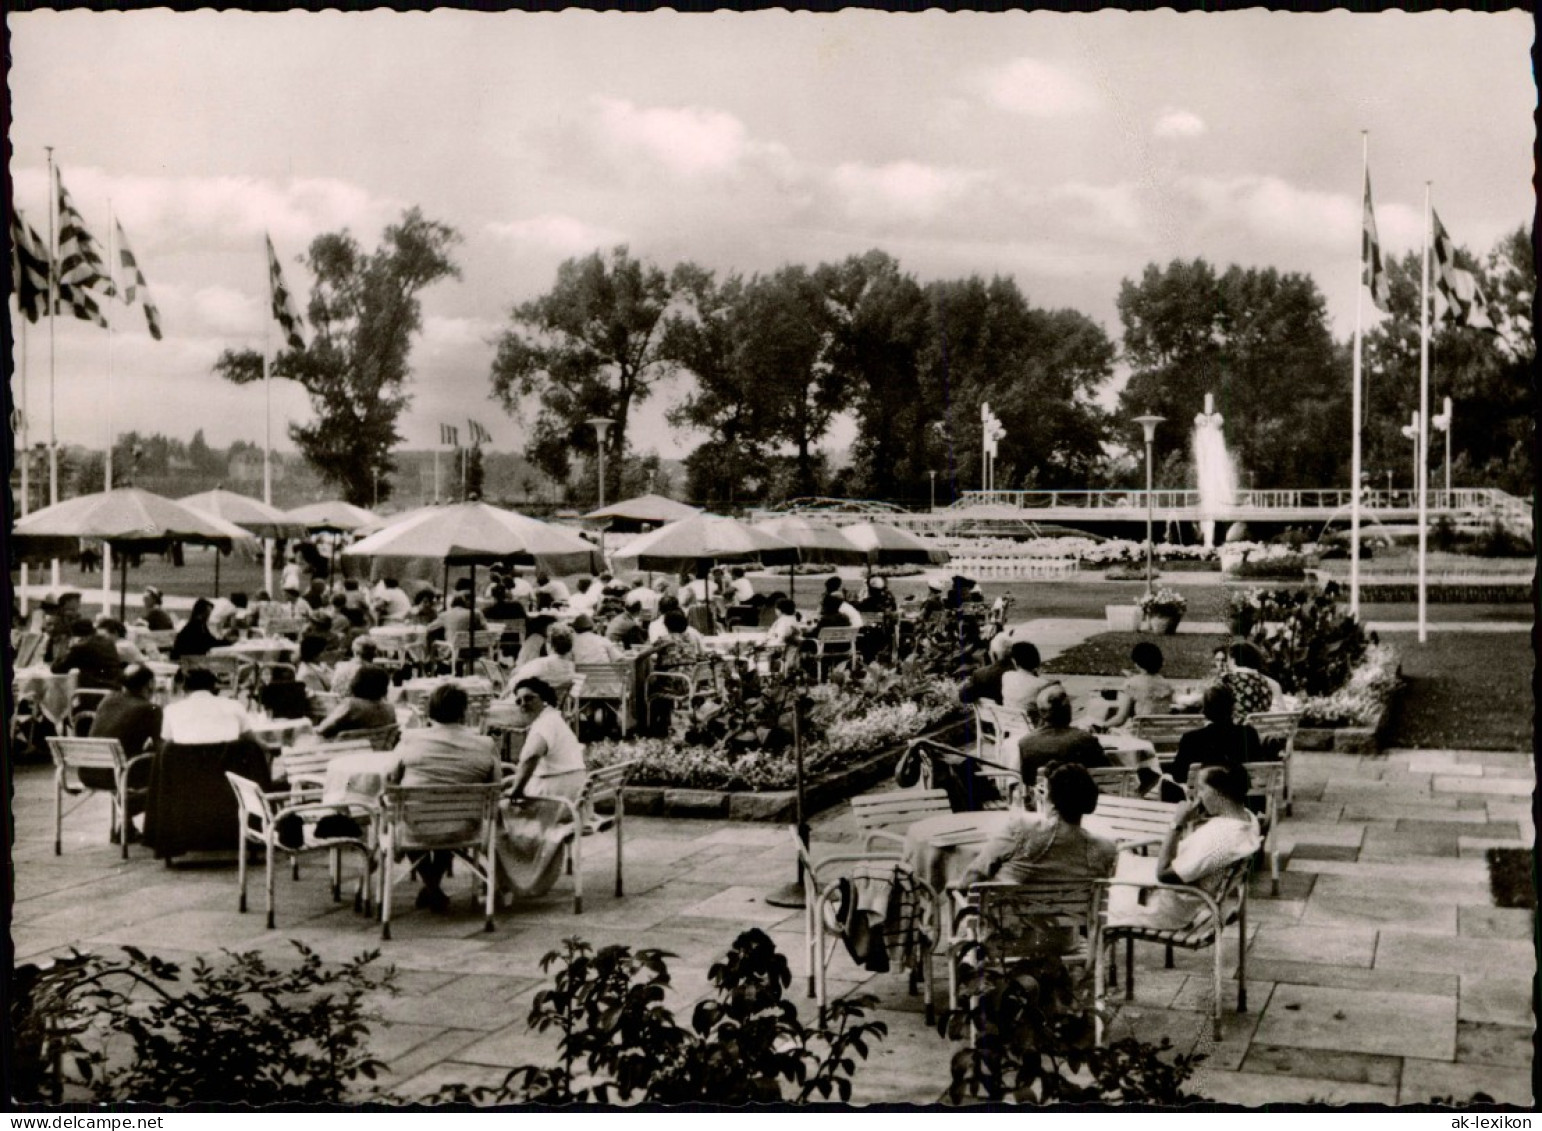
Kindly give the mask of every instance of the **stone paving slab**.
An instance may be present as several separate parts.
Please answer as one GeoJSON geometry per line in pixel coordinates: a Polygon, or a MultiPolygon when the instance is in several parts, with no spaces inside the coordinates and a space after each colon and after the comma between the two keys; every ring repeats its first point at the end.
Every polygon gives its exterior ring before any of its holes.
{"type": "Polygon", "coordinates": [[[1270,1008],[1258,1027],[1257,1041],[1270,1045],[1447,1060],[1454,1059],[1457,1017],[1455,1000],[1443,995],[1383,992],[1286,984],[1277,986],[1270,1008]]]}
{"type": "Polygon", "coordinates": [[[1458,1017],[1466,1021],[1506,1025],[1531,1026],[1534,1022],[1533,1012],[1526,996],[1530,990],[1530,979],[1523,975],[1514,973],[1490,974],[1475,974],[1461,973],[1458,1017]]]}
{"type": "Polygon", "coordinates": [[[1214,1072],[1204,1074],[1202,1092],[1207,1098],[1219,1103],[1255,1108],[1273,1104],[1328,1105],[1391,1105],[1397,1103],[1397,1088],[1327,1079],[1288,1076],[1272,1073],[1238,1072],[1214,1072]]]}
{"type": "Polygon", "coordinates": [[[1530,1069],[1534,1057],[1533,1029],[1531,1025],[1508,1025],[1462,1020],[1459,1014],[1457,1030],[1457,1045],[1456,1062],[1461,1063],[1472,1063],[1530,1069]]]}
{"type": "Polygon", "coordinates": [[[1433,1098],[1450,1096],[1461,1106],[1476,1092],[1486,1093],[1496,1102],[1529,1107],[1533,1106],[1532,1076],[1528,1070],[1468,1064],[1457,1064],[1444,1061],[1410,1059],[1405,1061],[1402,1084],[1396,1103],[1407,1105],[1429,1103],[1433,1098]]]}
{"type": "Polygon", "coordinates": [[[1452,938],[1428,935],[1395,928],[1381,930],[1375,957],[1375,966],[1457,973],[1466,976],[1481,974],[1505,975],[1535,969],[1534,951],[1529,941],[1482,938],[1452,938]]]}
{"type": "Polygon", "coordinates": [[[1400,1081],[1403,1059],[1397,1056],[1272,1045],[1257,1040],[1250,1048],[1241,1068],[1245,1072],[1365,1084],[1396,1088],[1400,1081]]]}
{"type": "Polygon", "coordinates": [[[1367,926],[1341,927],[1309,926],[1286,926],[1269,923],[1261,925],[1249,955],[1251,959],[1299,961],[1354,967],[1371,967],[1376,950],[1376,928],[1367,926]]]}
{"type": "Polygon", "coordinates": [[[1535,934],[1535,912],[1522,908],[1469,907],[1458,907],[1459,934],[1467,937],[1482,938],[1532,939],[1535,934]]]}
{"type": "Polygon", "coordinates": [[[1362,890],[1358,881],[1336,876],[1325,876],[1320,878],[1312,897],[1304,906],[1300,921],[1302,927],[1360,927],[1368,923],[1395,925],[1405,930],[1426,931],[1443,935],[1455,935],[1457,931],[1457,906],[1436,897],[1424,898],[1400,897],[1394,894],[1377,894],[1383,884],[1370,880],[1371,891],[1362,890]]]}

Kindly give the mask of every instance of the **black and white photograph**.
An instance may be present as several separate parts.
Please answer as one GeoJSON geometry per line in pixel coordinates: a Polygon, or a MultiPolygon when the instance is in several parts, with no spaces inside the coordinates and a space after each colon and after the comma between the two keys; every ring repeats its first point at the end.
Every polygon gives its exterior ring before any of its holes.
{"type": "Polygon", "coordinates": [[[5,1099],[30,1113],[729,1107],[854,1111],[1396,1109],[1461,1114],[1533,1110],[1536,949],[1534,705],[1536,144],[1533,11],[642,9],[99,10],[26,4],[7,12],[9,250],[9,1034],[5,1099]]]}

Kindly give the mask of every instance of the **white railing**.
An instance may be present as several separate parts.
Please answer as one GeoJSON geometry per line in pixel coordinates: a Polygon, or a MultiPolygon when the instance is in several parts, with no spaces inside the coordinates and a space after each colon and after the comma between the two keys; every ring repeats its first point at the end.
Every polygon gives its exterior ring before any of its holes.
{"type": "MultiPolygon", "coordinates": [[[[958,510],[985,505],[1003,506],[1026,511],[1056,509],[1143,512],[1147,509],[1147,492],[1142,489],[1122,490],[1027,490],[966,492],[947,509],[958,510]]],[[[1308,510],[1329,512],[1349,509],[1353,499],[1348,488],[1322,489],[1239,489],[1229,510],[1308,510]]],[[[1463,488],[1450,490],[1431,489],[1428,500],[1429,509],[1439,511],[1529,513],[1529,504],[1492,488],[1463,488]]],[[[1200,509],[1200,492],[1190,489],[1160,489],[1151,492],[1151,509],[1156,513],[1200,509]]],[[[1417,496],[1410,490],[1369,489],[1362,496],[1362,506],[1370,510],[1400,510],[1417,508],[1417,496]]]]}

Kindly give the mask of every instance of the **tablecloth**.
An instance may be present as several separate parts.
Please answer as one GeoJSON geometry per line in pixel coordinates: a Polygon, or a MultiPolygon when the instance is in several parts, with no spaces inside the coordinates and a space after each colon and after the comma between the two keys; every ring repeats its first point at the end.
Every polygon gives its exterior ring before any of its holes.
{"type": "Polygon", "coordinates": [[[310,719],[272,719],[257,717],[252,719],[250,728],[253,738],[266,749],[274,754],[285,745],[294,745],[300,738],[313,732],[313,725],[310,719]]]}
{"type": "Polygon", "coordinates": [[[26,696],[38,703],[41,710],[57,727],[62,723],[68,711],[70,696],[75,687],[71,673],[54,673],[45,665],[36,665],[31,667],[18,669],[13,673],[13,690],[17,701],[26,696]]]}
{"type": "Polygon", "coordinates": [[[323,801],[332,804],[352,803],[373,807],[400,764],[400,756],[394,751],[371,751],[340,754],[328,762],[323,789],[323,801]]]}

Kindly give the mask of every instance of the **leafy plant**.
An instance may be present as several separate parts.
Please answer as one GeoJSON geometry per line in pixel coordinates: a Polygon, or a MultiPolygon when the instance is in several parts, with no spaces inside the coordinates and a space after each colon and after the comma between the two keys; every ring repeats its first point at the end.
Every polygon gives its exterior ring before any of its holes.
{"type": "Polygon", "coordinates": [[[1160,587],[1141,595],[1135,602],[1143,617],[1181,617],[1187,609],[1187,600],[1181,593],[1170,587],[1160,587]]]}
{"type": "Polygon", "coordinates": [[[784,994],[793,980],[787,962],[764,932],[752,928],[738,935],[726,957],[709,968],[716,996],[695,1006],[688,1026],[681,1024],[664,1001],[670,982],[666,951],[615,946],[596,949],[576,936],[542,958],[542,970],[555,969],[552,987],[536,994],[528,1020],[533,1029],[559,1033],[557,1064],[516,1066],[497,1087],[448,1086],[431,1101],[488,1103],[531,1102],[564,1105],[582,1102],[712,1103],[734,1105],[769,1102],[808,1103],[812,1098],[849,1100],[856,1064],[888,1030],[883,1022],[862,1020],[873,997],[832,1001],[820,1023],[806,1026],[784,994]]]}
{"type": "Polygon", "coordinates": [[[1265,670],[1277,679],[1285,692],[1313,696],[1328,695],[1343,686],[1371,643],[1361,623],[1338,604],[1339,585],[1331,580],[1321,590],[1295,589],[1253,590],[1228,595],[1227,613],[1233,632],[1255,644],[1265,656],[1265,670]]]}
{"type": "Polygon", "coordinates": [[[343,1103],[359,1078],[373,1079],[385,1065],[368,1054],[366,995],[382,990],[394,992],[394,969],[369,970],[380,952],[366,953],[338,967],[325,968],[316,953],[296,940],[301,962],[288,971],[271,968],[257,952],[230,954],[221,966],[197,958],[184,991],[180,967],[128,946],[119,960],[75,951],[44,966],[20,966],[13,978],[11,1020],[16,1042],[14,1089],[17,1100],[60,1100],[67,1083],[83,1084],[98,1103],[148,1102],[177,1106],[217,1103],[343,1103]]]}
{"type": "Polygon", "coordinates": [[[1306,697],[1298,703],[1305,723],[1312,726],[1376,726],[1401,683],[1399,654],[1392,647],[1378,644],[1369,646],[1360,662],[1352,671],[1344,684],[1327,695],[1306,697]]]}
{"type": "Polygon", "coordinates": [[[1137,1103],[1170,1106],[1194,1101],[1182,1088],[1203,1057],[1199,1054],[1174,1054],[1167,1038],[1155,1046],[1131,1036],[1101,1047],[1094,1044],[1094,1003],[1089,1001],[1085,978],[1078,983],[1057,953],[1015,959],[999,964],[989,960],[985,943],[968,943],[960,963],[960,1009],[947,1011],[939,1020],[939,1033],[957,1041],[972,1036],[971,1045],[954,1053],[946,1099],[954,1103],[980,1099],[1041,1105],[1076,1103],[1137,1103]]]}

